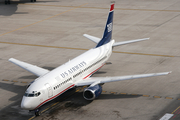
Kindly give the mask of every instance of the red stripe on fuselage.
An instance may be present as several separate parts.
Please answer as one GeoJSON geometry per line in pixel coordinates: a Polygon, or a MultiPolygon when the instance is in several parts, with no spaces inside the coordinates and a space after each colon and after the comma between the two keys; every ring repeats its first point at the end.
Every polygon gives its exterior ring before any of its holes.
{"type": "Polygon", "coordinates": [[[55,98],[69,89],[75,86],[75,84],[72,85],[65,89],[63,91],[52,97],[39,104],[35,109],[39,108],[41,106],[47,102],[55,98]]]}

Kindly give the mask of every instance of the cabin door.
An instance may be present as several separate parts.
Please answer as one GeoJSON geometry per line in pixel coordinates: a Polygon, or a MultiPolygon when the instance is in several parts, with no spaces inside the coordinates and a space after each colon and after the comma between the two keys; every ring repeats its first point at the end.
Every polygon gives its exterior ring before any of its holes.
{"type": "Polygon", "coordinates": [[[47,83],[45,84],[48,94],[48,96],[49,98],[53,96],[53,91],[51,86],[47,83]]]}

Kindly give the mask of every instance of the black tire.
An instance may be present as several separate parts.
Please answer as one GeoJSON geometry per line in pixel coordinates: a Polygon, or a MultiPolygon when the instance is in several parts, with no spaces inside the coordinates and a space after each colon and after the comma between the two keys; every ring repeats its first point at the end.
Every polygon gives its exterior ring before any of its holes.
{"type": "Polygon", "coordinates": [[[40,116],[40,112],[35,112],[35,116],[40,116]]]}
{"type": "Polygon", "coordinates": [[[35,111],[35,116],[40,116],[40,112],[41,113],[39,109],[38,109],[36,110],[35,111]]]}

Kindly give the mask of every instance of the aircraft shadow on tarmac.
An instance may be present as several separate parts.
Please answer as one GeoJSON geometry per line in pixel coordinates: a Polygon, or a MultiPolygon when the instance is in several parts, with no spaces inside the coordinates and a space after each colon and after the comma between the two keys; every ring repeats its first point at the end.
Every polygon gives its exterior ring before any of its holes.
{"type": "MultiPolygon", "coordinates": [[[[36,80],[34,79],[39,78],[35,75],[31,75],[27,76],[22,76],[17,79],[31,79],[36,80]]],[[[27,81],[30,82],[31,82],[31,80],[27,81]]]]}
{"type": "MultiPolygon", "coordinates": [[[[4,1],[5,0],[0,0],[0,17],[1,15],[4,16],[10,16],[14,14],[28,14],[28,10],[27,12],[21,11],[23,12],[16,12],[18,9],[18,4],[32,3],[33,5],[34,2],[29,1],[31,0],[23,0],[15,1],[11,1],[11,4],[6,5],[4,1]]],[[[39,1],[37,0],[37,2],[34,3],[39,3],[52,2],[58,2],[56,1],[39,1]]]]}
{"type": "Polygon", "coordinates": [[[141,95],[133,95],[129,94],[131,95],[126,94],[128,95],[118,94],[101,94],[98,99],[102,100],[103,99],[117,99],[130,98],[135,98],[143,96],[141,95]]]}
{"type": "Polygon", "coordinates": [[[9,99],[9,101],[16,101],[20,99],[21,99],[25,92],[26,88],[26,86],[15,85],[14,83],[4,83],[0,82],[0,89],[4,89],[4,90],[12,92],[17,94],[17,95],[12,97],[12,98],[9,99]]]}
{"type": "Polygon", "coordinates": [[[108,72],[106,72],[102,71],[98,71],[95,73],[93,74],[104,74],[108,72]]]}
{"type": "MultiPolygon", "coordinates": [[[[34,114],[27,112],[29,111],[24,110],[20,108],[21,100],[23,96],[26,89],[26,86],[16,85],[13,83],[4,83],[0,82],[0,90],[3,90],[1,89],[12,92],[18,95],[13,96],[5,101],[13,101],[12,103],[7,105],[7,104],[2,106],[4,106],[4,107],[0,109],[0,120],[17,120],[24,119],[24,120],[29,118],[34,114]]],[[[4,93],[4,97],[5,95],[9,96],[8,95],[7,93],[4,93]]]]}
{"type": "Polygon", "coordinates": [[[56,68],[57,67],[53,67],[46,66],[42,67],[42,68],[50,70],[50,71],[56,68]]]}
{"type": "MultiPolygon", "coordinates": [[[[58,97],[51,101],[47,103],[41,107],[41,111],[46,110],[44,109],[49,108],[48,111],[44,111],[48,114],[58,114],[58,111],[62,110],[66,110],[71,111],[77,110],[84,106],[85,106],[91,103],[92,101],[85,100],[83,97],[83,88],[81,87],[77,87],[79,88],[74,88],[67,91],[58,97]],[[51,107],[53,104],[58,103],[57,102],[59,103],[52,107],[51,107]],[[79,93],[78,91],[77,93],[77,89],[80,89],[79,93]]],[[[34,114],[34,112],[28,112],[28,110],[24,110],[20,108],[20,103],[23,95],[26,89],[26,86],[15,85],[14,83],[8,84],[10,83],[4,83],[0,82],[0,88],[11,92],[17,93],[17,95],[9,99],[10,101],[14,101],[15,102],[11,104],[0,110],[1,111],[0,116],[0,118],[7,119],[13,117],[8,115],[13,114],[13,116],[14,120],[25,119],[32,117],[34,114]]],[[[130,95],[112,94],[102,93],[97,99],[101,100],[112,99],[118,99],[129,98],[133,98],[140,97],[140,95],[130,95]]]]}
{"type": "MultiPolygon", "coordinates": [[[[63,94],[52,101],[48,103],[43,106],[42,107],[41,109],[42,111],[48,107],[56,103],[56,102],[60,102],[53,107],[55,108],[50,109],[47,111],[46,112],[47,114],[52,115],[58,114],[58,112],[62,110],[71,111],[75,111],[81,108],[82,107],[87,105],[91,103],[94,100],[89,101],[84,99],[83,97],[83,93],[82,89],[81,92],[77,92],[75,91],[79,88],[74,89],[76,88],[72,89],[71,89],[64,93],[63,94]]],[[[102,93],[97,99],[98,100],[115,99],[132,98],[136,98],[142,96],[140,95],[129,95],[113,94],[106,94],[102,93]]]]}

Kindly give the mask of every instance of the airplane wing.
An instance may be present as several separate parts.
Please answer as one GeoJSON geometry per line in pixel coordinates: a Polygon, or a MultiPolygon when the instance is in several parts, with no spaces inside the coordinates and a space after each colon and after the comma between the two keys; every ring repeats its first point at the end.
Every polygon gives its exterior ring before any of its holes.
{"type": "Polygon", "coordinates": [[[39,66],[32,65],[28,63],[17,60],[13,58],[10,58],[9,61],[13,63],[26,70],[32,73],[37,76],[41,76],[49,72],[49,70],[43,68],[37,67],[39,66]]]}
{"type": "Polygon", "coordinates": [[[133,75],[123,76],[107,77],[92,77],[85,79],[81,81],[76,82],[75,85],[78,86],[83,86],[87,85],[94,86],[98,84],[100,84],[110,82],[120,81],[133,79],[142,78],[149,77],[158,76],[170,74],[172,72],[163,72],[161,73],[157,73],[145,74],[133,75]]]}

